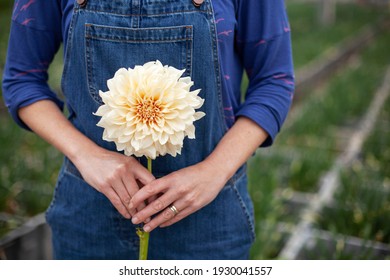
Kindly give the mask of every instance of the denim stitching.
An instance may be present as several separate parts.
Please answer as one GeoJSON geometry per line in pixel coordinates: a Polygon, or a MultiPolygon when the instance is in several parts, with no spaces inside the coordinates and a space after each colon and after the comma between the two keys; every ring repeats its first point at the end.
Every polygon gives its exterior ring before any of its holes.
{"type": "Polygon", "coordinates": [[[51,202],[50,203],[48,207],[45,212],[45,217],[47,221],[48,219],[48,215],[49,217],[51,213],[56,204],[56,202],[58,199],[58,193],[60,187],[61,187],[63,176],[64,178],[64,170],[61,170],[57,180],[57,183],[55,187],[51,202]]]}
{"type": "MultiPolygon", "coordinates": [[[[92,61],[93,53],[92,40],[122,43],[136,43],[140,44],[147,43],[163,43],[186,42],[185,46],[186,50],[186,54],[184,54],[184,64],[186,65],[186,69],[191,67],[187,67],[189,62],[192,67],[192,48],[191,50],[191,54],[188,54],[188,45],[189,41],[193,41],[192,26],[166,27],[158,28],[160,27],[152,28],[136,29],[121,27],[102,26],[98,26],[90,24],[85,24],[85,50],[86,70],[88,89],[89,93],[92,98],[98,105],[102,105],[103,103],[98,93],[98,91],[95,87],[96,82],[94,73],[95,73],[94,65],[92,61]],[[164,39],[164,38],[157,40],[130,40],[111,38],[107,38],[108,35],[103,36],[99,37],[95,35],[91,35],[88,29],[92,26],[96,28],[104,30],[109,29],[114,29],[121,32],[158,31],[163,31],[176,33],[180,33],[180,36],[177,36],[177,39],[164,39]],[[191,61],[188,61],[188,56],[191,55],[191,61]],[[184,37],[182,34],[184,28],[184,37]]],[[[191,75],[191,72],[188,73],[191,75]]]]}
{"type": "Polygon", "coordinates": [[[234,184],[232,187],[232,188],[238,199],[244,214],[245,214],[251,237],[251,239],[252,243],[255,239],[255,231],[254,224],[252,223],[249,211],[242,198],[242,197],[239,192],[236,185],[234,184]]]}
{"type": "Polygon", "coordinates": [[[192,27],[191,25],[175,26],[158,27],[138,28],[121,27],[113,26],[99,25],[88,23],[85,26],[85,33],[86,38],[98,39],[102,40],[107,39],[109,40],[129,42],[161,42],[172,41],[172,42],[188,40],[193,40],[192,27]],[[137,33],[144,35],[143,33],[153,33],[146,38],[154,37],[154,32],[171,32],[176,36],[171,36],[167,39],[164,33],[159,39],[147,39],[145,40],[141,37],[135,36],[131,36],[119,34],[120,35],[115,35],[115,31],[120,33],[126,32],[129,34],[135,35],[137,33]],[[122,38],[126,38],[128,37],[138,37],[135,39],[121,39],[122,38]],[[108,30],[112,30],[114,32],[105,32],[108,30]],[[185,33],[178,35],[174,33],[185,33]],[[116,37],[120,37],[120,39],[115,38],[116,37]]]}
{"type": "MultiPolygon", "coordinates": [[[[104,11],[100,10],[90,9],[81,9],[87,12],[102,14],[108,15],[112,15],[122,17],[144,17],[142,16],[154,17],[170,15],[188,13],[203,13],[207,14],[211,11],[207,10],[201,10],[197,11],[191,10],[181,10],[166,12],[162,13],[144,14],[131,14],[133,13],[123,14],[117,13],[104,11]]],[[[75,9],[79,10],[78,8],[75,9]]]]}
{"type": "Polygon", "coordinates": [[[85,62],[86,68],[87,82],[89,94],[92,98],[97,104],[102,105],[103,103],[99,95],[98,96],[98,91],[93,85],[95,81],[94,80],[94,75],[91,73],[95,73],[91,57],[93,56],[93,48],[91,47],[91,43],[88,37],[85,37],[85,56],[86,64],[85,62]]]}
{"type": "Polygon", "coordinates": [[[86,183],[82,176],[78,170],[68,158],[65,158],[64,163],[64,168],[63,173],[72,177],[76,179],[80,180],[84,183],[86,183]]]}
{"type": "MultiPolygon", "coordinates": [[[[126,226],[123,224],[127,222],[131,224],[131,221],[124,218],[123,218],[119,212],[113,212],[111,215],[110,219],[113,224],[114,229],[116,233],[119,237],[119,243],[124,247],[129,249],[133,251],[136,250],[138,251],[139,245],[139,239],[137,236],[133,235],[133,236],[128,232],[126,226]]],[[[134,229],[135,231],[135,226],[134,229]]]]}
{"type": "Polygon", "coordinates": [[[187,27],[185,33],[186,33],[186,37],[191,38],[191,40],[186,40],[186,69],[185,74],[190,77],[191,77],[192,73],[192,65],[193,57],[192,59],[193,45],[193,28],[191,27],[187,27]],[[188,33],[190,34],[187,34],[188,33]]]}
{"type": "Polygon", "coordinates": [[[223,107],[222,94],[221,69],[220,71],[219,57],[218,44],[216,24],[215,23],[214,10],[211,1],[206,0],[205,3],[207,3],[210,12],[209,13],[210,22],[211,22],[210,26],[212,38],[213,45],[215,46],[213,49],[213,53],[215,68],[215,76],[217,88],[218,100],[218,104],[220,123],[221,125],[219,126],[221,130],[222,134],[224,134],[228,131],[228,127],[225,120],[223,107]]]}
{"type": "Polygon", "coordinates": [[[74,8],[67,36],[67,44],[65,47],[65,51],[64,64],[63,71],[61,79],[61,87],[64,93],[65,91],[65,82],[67,74],[68,74],[70,61],[70,54],[73,46],[72,42],[73,40],[74,34],[73,30],[75,22],[75,19],[78,14],[74,8]]]}
{"type": "Polygon", "coordinates": [[[106,38],[97,37],[93,36],[88,36],[85,38],[89,39],[103,41],[116,42],[121,43],[119,42],[128,43],[141,43],[139,44],[146,43],[162,43],[160,42],[168,43],[181,42],[188,41],[192,41],[192,40],[188,38],[184,39],[163,40],[141,40],[143,41],[137,40],[130,40],[106,38]]]}

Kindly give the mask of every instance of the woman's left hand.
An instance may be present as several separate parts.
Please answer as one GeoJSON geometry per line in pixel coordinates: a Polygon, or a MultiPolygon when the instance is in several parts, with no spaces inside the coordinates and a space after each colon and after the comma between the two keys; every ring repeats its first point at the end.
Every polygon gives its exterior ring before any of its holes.
{"type": "Polygon", "coordinates": [[[227,132],[223,137],[214,150],[205,160],[195,165],[179,170],[159,179],[153,181],[142,188],[135,194],[131,200],[129,210],[133,211],[145,201],[150,201],[150,204],[133,216],[132,222],[136,224],[144,222],[149,218],[158,213],[152,220],[147,222],[144,227],[145,232],[149,232],[159,226],[163,227],[171,225],[200,209],[215,199],[215,198],[229,179],[247,160],[268,136],[268,133],[259,126],[253,121],[245,117],[239,117],[233,126],[227,132]]]}
{"type": "Polygon", "coordinates": [[[135,209],[141,204],[151,198],[155,198],[150,204],[133,216],[132,221],[135,225],[141,223],[158,213],[160,213],[143,226],[144,231],[149,232],[158,227],[164,227],[169,226],[177,222],[200,209],[210,203],[216,197],[227,181],[229,179],[217,172],[213,167],[205,161],[200,163],[177,171],[153,181],[142,188],[132,197],[130,205],[131,209],[135,209]]]}

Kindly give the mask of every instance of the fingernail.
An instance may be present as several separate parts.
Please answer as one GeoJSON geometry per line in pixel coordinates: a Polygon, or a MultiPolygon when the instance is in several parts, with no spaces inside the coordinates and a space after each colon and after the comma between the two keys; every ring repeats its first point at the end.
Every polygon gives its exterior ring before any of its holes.
{"type": "Polygon", "coordinates": [[[134,224],[138,224],[139,223],[139,219],[137,217],[133,217],[132,220],[133,225],[134,224]]]}
{"type": "Polygon", "coordinates": [[[145,232],[149,232],[151,230],[150,226],[147,225],[143,227],[143,229],[145,232]]]}
{"type": "Polygon", "coordinates": [[[133,205],[134,206],[132,202],[130,202],[129,205],[130,210],[132,207],[133,209],[133,205]]]}

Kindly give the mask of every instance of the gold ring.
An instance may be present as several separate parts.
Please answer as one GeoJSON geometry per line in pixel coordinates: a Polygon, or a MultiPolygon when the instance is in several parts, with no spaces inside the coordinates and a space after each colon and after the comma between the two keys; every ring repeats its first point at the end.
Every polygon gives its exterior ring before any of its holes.
{"type": "Polygon", "coordinates": [[[179,212],[175,206],[174,205],[170,205],[172,206],[169,206],[169,208],[174,214],[175,217],[179,212]]]}

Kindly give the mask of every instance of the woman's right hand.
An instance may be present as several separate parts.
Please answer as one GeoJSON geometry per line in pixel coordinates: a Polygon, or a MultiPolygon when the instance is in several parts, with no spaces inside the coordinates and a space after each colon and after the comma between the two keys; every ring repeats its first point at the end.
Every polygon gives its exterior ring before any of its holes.
{"type": "MultiPolygon", "coordinates": [[[[96,146],[97,149],[89,150],[74,159],[74,163],[80,172],[83,178],[87,183],[98,191],[104,194],[110,201],[113,205],[125,218],[130,219],[137,212],[133,209],[130,210],[129,205],[131,199],[139,189],[139,184],[142,186],[147,184],[154,180],[154,176],[133,157],[129,157],[119,153],[110,151],[96,146]]],[[[144,202],[136,209],[139,211],[146,207],[144,202]]]]}
{"type": "Polygon", "coordinates": [[[143,204],[135,210],[129,211],[128,205],[131,198],[139,189],[138,182],[142,186],[147,184],[155,179],[151,173],[138,162],[135,158],[126,156],[119,153],[106,150],[98,146],[92,141],[73,126],[66,118],[59,109],[55,103],[49,100],[41,100],[27,106],[23,107],[18,111],[20,118],[24,121],[26,125],[49,143],[53,145],[72,161],[77,167],[85,181],[108,198],[114,206],[124,217],[129,218],[146,205],[143,204]]]}

